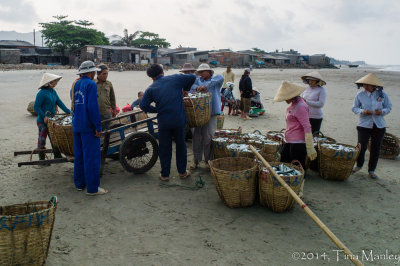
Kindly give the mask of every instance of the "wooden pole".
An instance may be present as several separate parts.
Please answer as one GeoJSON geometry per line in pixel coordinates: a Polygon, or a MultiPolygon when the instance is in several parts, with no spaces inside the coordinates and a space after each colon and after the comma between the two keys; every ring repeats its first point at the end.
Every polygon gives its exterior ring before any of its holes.
{"type": "Polygon", "coordinates": [[[257,157],[264,165],[275,177],[279,182],[290,194],[301,207],[310,217],[328,236],[335,244],[339,249],[343,250],[350,260],[356,265],[363,265],[357,258],[330,230],[311,210],[301,199],[287,184],[272,168],[268,162],[256,151],[252,145],[250,145],[250,148],[257,157]]]}

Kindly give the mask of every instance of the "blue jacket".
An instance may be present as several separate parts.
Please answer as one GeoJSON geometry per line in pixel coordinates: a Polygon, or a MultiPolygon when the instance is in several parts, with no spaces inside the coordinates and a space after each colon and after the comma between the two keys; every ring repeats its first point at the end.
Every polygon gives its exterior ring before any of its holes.
{"type": "Polygon", "coordinates": [[[59,97],[57,93],[53,88],[49,87],[44,87],[37,93],[34,105],[34,109],[37,114],[38,114],[37,121],[39,123],[44,123],[44,119],[46,116],[49,117],[57,112],[55,110],[55,105],[58,105],[64,112],[68,114],[71,112],[64,104],[59,97]]]}
{"type": "Polygon", "coordinates": [[[164,76],[158,76],[153,83],[146,90],[139,107],[144,111],[150,113],[157,113],[158,127],[164,129],[169,129],[173,128],[184,127],[187,120],[185,112],[182,93],[182,89],[188,91],[196,79],[196,75],[190,75],[174,74],[176,75],[164,76]],[[149,105],[153,102],[155,102],[156,106],[149,105]]]}
{"type": "Polygon", "coordinates": [[[90,132],[94,133],[96,129],[99,133],[102,130],[101,125],[101,121],[98,103],[97,88],[96,83],[87,76],[83,76],[82,78],[75,83],[74,90],[74,102],[73,125],[73,132],[90,133],[90,132]]]}

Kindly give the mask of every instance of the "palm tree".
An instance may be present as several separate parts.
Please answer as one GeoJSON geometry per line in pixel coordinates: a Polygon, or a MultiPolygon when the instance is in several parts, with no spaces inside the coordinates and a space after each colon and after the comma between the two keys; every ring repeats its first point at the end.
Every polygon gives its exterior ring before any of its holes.
{"type": "Polygon", "coordinates": [[[127,29],[124,29],[124,35],[118,43],[120,45],[127,46],[131,46],[132,41],[136,38],[139,33],[141,33],[141,31],[135,31],[133,34],[129,34],[127,29]]]}

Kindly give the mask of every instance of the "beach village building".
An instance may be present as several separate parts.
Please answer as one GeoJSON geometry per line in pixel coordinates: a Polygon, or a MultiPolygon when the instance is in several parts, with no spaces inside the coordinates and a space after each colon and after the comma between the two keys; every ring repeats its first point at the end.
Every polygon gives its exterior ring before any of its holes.
{"type": "Polygon", "coordinates": [[[99,45],[86,45],[75,51],[70,55],[70,64],[80,65],[78,63],[88,60],[90,60],[96,63],[104,62],[109,63],[120,63],[145,64],[152,63],[151,54],[151,50],[125,46],[99,45]]]}

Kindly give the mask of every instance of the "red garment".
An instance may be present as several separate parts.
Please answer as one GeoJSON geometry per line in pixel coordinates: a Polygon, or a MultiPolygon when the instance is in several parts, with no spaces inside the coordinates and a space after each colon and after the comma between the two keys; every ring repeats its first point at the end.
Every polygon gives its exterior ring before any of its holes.
{"type": "Polygon", "coordinates": [[[293,101],[286,111],[286,124],[285,141],[288,143],[305,143],[305,133],[311,133],[311,126],[309,120],[309,110],[308,106],[302,98],[298,97],[297,99],[293,101]]]}
{"type": "Polygon", "coordinates": [[[132,111],[132,108],[131,107],[128,103],[122,108],[122,112],[125,112],[132,111]]]}

